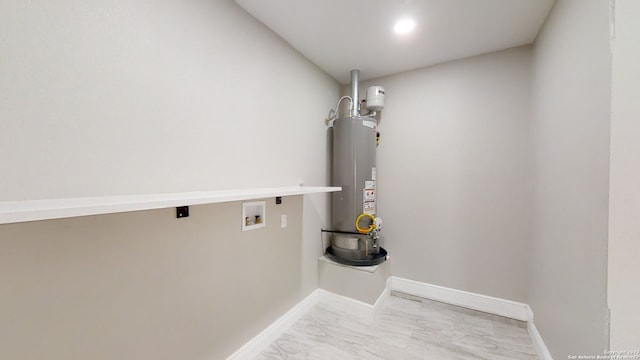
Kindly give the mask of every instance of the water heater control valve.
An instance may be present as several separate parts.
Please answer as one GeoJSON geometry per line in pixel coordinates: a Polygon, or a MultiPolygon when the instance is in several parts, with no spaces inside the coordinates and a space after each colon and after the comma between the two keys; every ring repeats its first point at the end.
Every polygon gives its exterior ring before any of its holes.
{"type": "Polygon", "coordinates": [[[374,222],[375,224],[375,228],[377,231],[381,231],[381,226],[382,228],[383,221],[380,217],[376,217],[374,222]]]}

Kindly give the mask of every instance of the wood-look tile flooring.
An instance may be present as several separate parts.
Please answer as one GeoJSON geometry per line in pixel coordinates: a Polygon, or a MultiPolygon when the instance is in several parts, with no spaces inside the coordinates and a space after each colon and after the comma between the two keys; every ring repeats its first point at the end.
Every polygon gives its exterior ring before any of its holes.
{"type": "Polygon", "coordinates": [[[498,316],[394,292],[375,319],[365,319],[337,308],[323,304],[314,307],[259,355],[259,360],[282,359],[352,360],[426,359],[443,360],[482,359],[493,360],[538,359],[526,329],[526,323],[498,316]]]}

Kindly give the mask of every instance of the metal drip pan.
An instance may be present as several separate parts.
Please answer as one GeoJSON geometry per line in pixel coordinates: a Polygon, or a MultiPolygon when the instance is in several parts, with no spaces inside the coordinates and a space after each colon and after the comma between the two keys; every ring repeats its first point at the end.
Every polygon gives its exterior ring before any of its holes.
{"type": "Polygon", "coordinates": [[[378,265],[386,261],[387,257],[387,252],[384,248],[380,247],[379,253],[364,259],[351,259],[340,257],[334,254],[332,247],[328,247],[325,254],[327,258],[336,262],[344,265],[355,266],[371,266],[378,265]]]}

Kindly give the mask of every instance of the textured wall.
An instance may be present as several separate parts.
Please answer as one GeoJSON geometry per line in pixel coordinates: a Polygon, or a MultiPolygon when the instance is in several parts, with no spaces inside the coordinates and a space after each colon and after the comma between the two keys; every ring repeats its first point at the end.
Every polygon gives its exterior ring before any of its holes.
{"type": "MultiPolygon", "coordinates": [[[[339,95],[339,85],[230,0],[144,1],[11,1],[0,3],[0,200],[12,200],[297,185],[301,177],[307,185],[327,185],[326,128],[322,120],[339,95]]],[[[321,253],[319,230],[327,220],[328,196],[323,194],[294,199],[287,205],[290,227],[280,232],[275,215],[270,229],[239,233],[240,203],[192,208],[192,218],[176,221],[173,209],[0,226],[1,290],[0,358],[95,359],[219,359],[228,355],[317,287],[317,258],[321,253]]]]}
{"type": "Polygon", "coordinates": [[[529,128],[530,122],[530,47],[522,47],[430,67],[374,80],[362,85],[363,93],[369,85],[383,85],[386,93],[385,104],[380,123],[381,141],[377,150],[379,216],[385,220],[383,231],[385,244],[391,255],[393,275],[433,284],[524,302],[531,197],[529,128]]]}
{"type": "Polygon", "coordinates": [[[530,281],[527,295],[534,312],[536,325],[554,357],[562,360],[569,355],[600,355],[606,347],[607,312],[606,307],[609,150],[611,58],[609,43],[609,1],[593,0],[558,0],[555,5],[534,46],[532,86],[533,102],[533,165],[534,183],[533,236],[530,249],[530,281]]]}
{"type": "Polygon", "coordinates": [[[175,209],[167,209],[16,224],[0,226],[0,339],[0,359],[199,359],[223,359],[278,318],[304,296],[301,266],[302,196],[284,197],[282,205],[275,205],[274,199],[267,199],[267,224],[265,228],[241,232],[241,202],[190,207],[189,218],[175,219],[175,209]],[[280,214],[288,214],[288,228],[280,228],[280,214]]]}
{"type": "Polygon", "coordinates": [[[617,0],[615,10],[615,36],[613,58],[612,91],[610,206],[610,217],[608,277],[608,302],[611,312],[611,348],[618,350],[629,350],[638,348],[640,336],[640,308],[635,300],[640,298],[640,287],[637,280],[640,269],[640,240],[640,221],[640,186],[640,167],[638,163],[640,156],[640,123],[638,119],[640,112],[640,103],[637,98],[640,93],[640,48],[637,41],[640,36],[640,26],[637,21],[640,11],[640,3],[632,0],[617,0]]]}
{"type": "Polygon", "coordinates": [[[0,180],[0,200],[206,190],[251,187],[296,185],[301,177],[309,184],[323,185],[326,181],[326,156],[324,116],[335,103],[339,90],[338,83],[322,72],[282,40],[239,8],[232,0],[144,1],[11,1],[0,3],[0,119],[0,162],[4,168],[0,180]]]}

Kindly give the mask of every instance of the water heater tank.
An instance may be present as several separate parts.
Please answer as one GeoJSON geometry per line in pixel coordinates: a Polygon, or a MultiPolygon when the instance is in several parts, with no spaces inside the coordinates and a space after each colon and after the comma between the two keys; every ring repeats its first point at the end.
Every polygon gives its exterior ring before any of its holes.
{"type": "Polygon", "coordinates": [[[384,105],[384,100],[385,92],[383,86],[371,86],[367,88],[366,107],[368,110],[379,111],[383,109],[384,105]]]}

